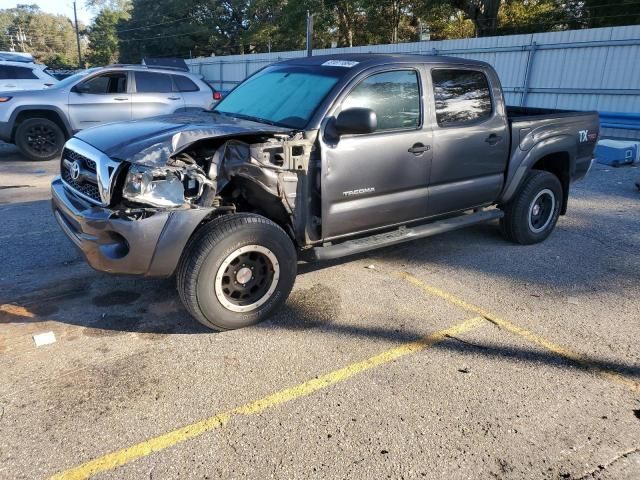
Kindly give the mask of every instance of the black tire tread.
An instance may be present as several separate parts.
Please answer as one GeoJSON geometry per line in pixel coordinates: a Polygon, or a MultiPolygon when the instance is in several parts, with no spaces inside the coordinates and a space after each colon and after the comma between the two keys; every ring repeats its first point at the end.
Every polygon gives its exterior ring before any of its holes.
{"type": "MultiPolygon", "coordinates": [[[[540,185],[546,183],[556,183],[557,188],[561,193],[562,189],[559,179],[552,173],[540,170],[531,170],[527,175],[520,189],[509,203],[502,205],[501,208],[504,212],[504,216],[500,222],[500,230],[502,234],[506,239],[515,243],[524,244],[529,244],[536,243],[542,240],[533,240],[529,233],[528,226],[522,223],[522,213],[525,209],[528,210],[530,196],[540,189],[540,185]]],[[[556,197],[557,202],[562,203],[562,195],[556,197]]],[[[562,206],[560,203],[557,207],[558,212],[562,209],[562,206]]],[[[554,227],[557,220],[557,213],[556,218],[552,224],[554,227]]]]}
{"type": "Polygon", "coordinates": [[[64,147],[65,133],[56,122],[47,118],[35,117],[31,117],[22,121],[17,128],[14,139],[16,145],[22,154],[30,160],[35,161],[46,161],[54,159],[60,155],[64,147]],[[21,144],[22,131],[28,123],[33,123],[33,121],[45,121],[50,123],[58,129],[62,138],[62,143],[56,152],[46,157],[38,157],[30,154],[21,144]]]}
{"type": "Polygon", "coordinates": [[[234,214],[223,215],[212,220],[196,230],[186,245],[177,269],[177,288],[182,302],[186,309],[198,322],[211,329],[219,331],[227,330],[212,323],[203,315],[198,305],[196,289],[197,285],[197,273],[206,259],[211,248],[222,239],[233,232],[249,224],[262,224],[277,228],[283,235],[288,236],[280,226],[268,219],[259,215],[247,213],[238,213],[234,214]]]}

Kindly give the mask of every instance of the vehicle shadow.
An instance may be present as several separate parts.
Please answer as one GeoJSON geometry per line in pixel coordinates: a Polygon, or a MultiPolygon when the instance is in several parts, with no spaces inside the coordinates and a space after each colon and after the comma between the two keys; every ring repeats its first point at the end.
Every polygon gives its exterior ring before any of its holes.
{"type": "MultiPolygon", "coordinates": [[[[640,264],[639,234],[637,214],[618,214],[611,208],[596,210],[580,206],[561,219],[555,232],[543,243],[527,246],[515,245],[503,240],[495,222],[328,262],[299,264],[299,274],[305,275],[321,269],[366,259],[367,263],[387,265],[387,269],[417,271],[454,271],[490,281],[502,281],[516,289],[520,283],[576,296],[581,294],[636,291],[640,264]]],[[[0,206],[0,250],[2,254],[0,265],[0,304],[24,305],[36,314],[32,321],[52,320],[102,330],[155,333],[211,333],[190,317],[180,304],[173,279],[158,280],[111,276],[91,270],[55,224],[48,201],[33,201],[0,206]]],[[[268,325],[314,324],[314,313],[295,313],[287,306],[283,313],[278,314],[268,325]]],[[[589,198],[609,195],[599,182],[594,181],[580,188],[577,195],[589,198]]],[[[5,313],[0,324],[25,322],[5,313]]],[[[621,187],[623,198],[635,198],[621,187]]],[[[335,285],[342,289],[356,288],[352,285],[335,285]]]]}
{"type": "MultiPolygon", "coordinates": [[[[615,372],[630,378],[640,380],[640,365],[613,360],[603,359],[593,355],[583,355],[581,363],[575,362],[549,351],[524,346],[520,347],[478,342],[469,342],[453,336],[447,336],[445,341],[439,342],[429,347],[451,352],[463,356],[480,356],[491,359],[516,363],[523,362],[540,365],[546,365],[569,370],[595,371],[602,370],[615,372]]],[[[310,329],[309,334],[322,341],[318,336],[329,335],[338,337],[345,336],[367,339],[382,340],[399,344],[416,341],[424,337],[424,333],[417,332],[406,328],[387,328],[373,325],[369,326],[341,324],[323,315],[315,315],[304,306],[288,303],[277,317],[258,326],[258,328],[293,331],[310,329]]],[[[397,324],[403,324],[402,319],[398,319],[397,324]]]]}

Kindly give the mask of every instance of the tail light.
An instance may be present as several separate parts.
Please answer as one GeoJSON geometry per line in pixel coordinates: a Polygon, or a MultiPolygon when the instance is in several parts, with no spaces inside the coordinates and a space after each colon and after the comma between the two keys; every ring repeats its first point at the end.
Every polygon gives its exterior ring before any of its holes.
{"type": "Polygon", "coordinates": [[[222,98],[222,96],[221,92],[217,91],[216,90],[213,94],[213,99],[216,100],[221,100],[222,98]]]}

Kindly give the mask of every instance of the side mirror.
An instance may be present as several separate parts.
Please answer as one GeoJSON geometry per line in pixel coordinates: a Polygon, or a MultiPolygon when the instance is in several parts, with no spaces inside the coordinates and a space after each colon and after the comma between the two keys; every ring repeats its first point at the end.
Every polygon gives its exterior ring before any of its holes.
{"type": "Polygon", "coordinates": [[[78,84],[73,87],[72,91],[76,93],[88,93],[90,90],[90,86],[85,83],[80,83],[82,84],[78,84]]]}
{"type": "Polygon", "coordinates": [[[373,110],[366,108],[351,108],[341,112],[336,119],[334,126],[337,133],[341,135],[344,134],[364,134],[374,132],[377,128],[377,115],[373,110]]]}

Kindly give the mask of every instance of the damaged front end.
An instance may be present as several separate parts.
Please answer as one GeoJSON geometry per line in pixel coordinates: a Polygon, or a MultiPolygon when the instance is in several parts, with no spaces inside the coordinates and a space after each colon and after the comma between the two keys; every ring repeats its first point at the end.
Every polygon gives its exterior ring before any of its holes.
{"type": "Polygon", "coordinates": [[[172,153],[167,152],[167,143],[155,147],[164,151],[161,156],[152,147],[142,154],[138,154],[133,162],[129,164],[120,187],[121,195],[120,209],[126,216],[145,218],[157,211],[169,209],[190,209],[203,208],[211,210],[210,217],[220,213],[243,211],[262,214],[275,221],[288,230],[296,240],[305,236],[306,213],[301,212],[296,203],[297,198],[306,193],[309,166],[313,156],[315,134],[296,133],[292,135],[284,133],[273,133],[268,135],[246,135],[234,138],[204,138],[180,147],[179,151],[172,153]]]}
{"type": "Polygon", "coordinates": [[[205,176],[204,172],[192,160],[192,164],[185,164],[184,167],[170,166],[159,168],[147,167],[139,165],[132,165],[129,169],[125,178],[122,194],[123,199],[138,204],[161,208],[166,207],[178,207],[188,205],[196,205],[207,197],[205,190],[209,193],[215,190],[215,184],[205,176]]]}
{"type": "MultiPolygon", "coordinates": [[[[52,205],[55,217],[66,235],[83,253],[89,264],[98,270],[113,273],[165,277],[173,274],[188,241],[199,226],[222,214],[241,212],[259,213],[279,224],[301,245],[305,244],[306,208],[302,208],[301,199],[307,198],[308,170],[313,158],[314,136],[276,134],[202,138],[169,155],[141,158],[134,162],[110,163],[107,168],[112,170],[109,201],[90,201],[61,176],[52,181],[52,205]]],[[[92,156],[98,172],[107,171],[102,164],[104,154],[74,139],[66,147],[82,150],[86,164],[92,156]]]]}

